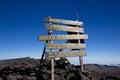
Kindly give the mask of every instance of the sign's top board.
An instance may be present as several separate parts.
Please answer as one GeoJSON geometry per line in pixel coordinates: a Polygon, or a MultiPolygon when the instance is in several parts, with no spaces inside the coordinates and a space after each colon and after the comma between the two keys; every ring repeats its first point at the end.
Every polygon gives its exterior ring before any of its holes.
{"type": "Polygon", "coordinates": [[[74,21],[70,20],[57,19],[55,18],[45,17],[43,20],[46,22],[54,23],[65,24],[70,25],[83,26],[83,22],[74,21]]]}

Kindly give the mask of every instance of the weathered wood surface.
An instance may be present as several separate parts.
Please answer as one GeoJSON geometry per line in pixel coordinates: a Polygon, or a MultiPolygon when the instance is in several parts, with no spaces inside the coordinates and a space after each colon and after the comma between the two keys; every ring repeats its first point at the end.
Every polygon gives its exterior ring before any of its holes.
{"type": "Polygon", "coordinates": [[[45,17],[43,20],[46,22],[57,23],[61,24],[74,25],[83,26],[83,22],[74,21],[70,20],[66,20],[53,18],[45,17]]]}
{"type": "Polygon", "coordinates": [[[75,26],[71,27],[73,26],[67,26],[59,25],[49,24],[45,24],[44,27],[46,29],[50,29],[63,31],[74,32],[79,32],[83,33],[84,31],[84,29],[83,28],[73,27],[75,26]]]}
{"type": "Polygon", "coordinates": [[[67,43],[65,44],[46,44],[46,47],[50,49],[62,49],[66,48],[73,49],[83,49],[87,46],[84,44],[75,44],[67,43]]]}
{"type": "Polygon", "coordinates": [[[42,36],[42,35],[37,38],[40,40],[62,40],[69,39],[73,40],[80,39],[87,39],[88,37],[88,35],[87,34],[83,34],[81,35],[55,35],[49,36],[51,35],[46,35],[42,36]]]}
{"type": "Polygon", "coordinates": [[[87,54],[83,51],[78,51],[80,52],[47,52],[45,53],[47,58],[57,58],[66,57],[70,57],[81,56],[85,56],[87,54]]]}

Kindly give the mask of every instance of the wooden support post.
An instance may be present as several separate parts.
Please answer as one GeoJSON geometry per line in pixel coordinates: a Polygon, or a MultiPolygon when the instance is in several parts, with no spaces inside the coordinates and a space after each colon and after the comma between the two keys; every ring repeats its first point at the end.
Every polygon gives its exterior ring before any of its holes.
{"type": "MultiPolygon", "coordinates": [[[[54,80],[54,58],[51,58],[51,80],[54,80]]],[[[52,30],[49,30],[49,35],[53,36],[52,35],[52,30]]],[[[51,41],[50,39],[50,43],[53,43],[52,39],[51,41]]],[[[52,49],[50,49],[50,52],[52,52],[52,49]]],[[[50,22],[49,24],[51,24],[50,22]]],[[[50,19],[50,16],[49,17],[50,19]]]]}
{"type": "MultiPolygon", "coordinates": [[[[81,72],[83,72],[83,60],[82,56],[79,56],[79,59],[81,72]]],[[[78,39],[78,43],[81,44],[80,39],[78,39]]],[[[76,34],[80,35],[79,32],[76,34]]],[[[80,27],[78,26],[77,26],[78,28],[80,27]]],[[[82,49],[78,50],[81,51],[81,50],[82,49]]],[[[78,21],[77,19],[76,21],[78,21]]],[[[78,15],[77,16],[78,18],[78,15]]]]}
{"type": "MultiPolygon", "coordinates": [[[[51,80],[54,80],[54,58],[51,58],[51,80]]],[[[52,35],[52,30],[50,30],[50,35],[52,35]]],[[[50,43],[53,43],[52,39],[51,41],[50,39],[50,43]]],[[[50,52],[52,52],[52,49],[50,49],[50,52]]]]}
{"type": "Polygon", "coordinates": [[[81,72],[83,72],[83,58],[84,57],[80,56],[79,55],[80,65],[81,72]]]}
{"type": "Polygon", "coordinates": [[[51,76],[51,80],[54,80],[54,59],[52,57],[51,62],[51,70],[52,68],[51,74],[52,72],[51,76]]]}

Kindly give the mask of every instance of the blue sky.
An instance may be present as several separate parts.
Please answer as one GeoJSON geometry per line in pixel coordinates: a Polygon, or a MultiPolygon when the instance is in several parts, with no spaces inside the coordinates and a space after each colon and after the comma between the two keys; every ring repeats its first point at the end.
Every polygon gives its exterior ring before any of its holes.
{"type": "MultiPolygon", "coordinates": [[[[43,49],[44,43],[44,41],[38,41],[37,36],[41,34],[47,34],[47,30],[44,30],[43,26],[44,22],[43,21],[43,17],[52,16],[50,17],[57,18],[75,20],[75,11],[77,8],[79,16],[79,21],[83,21],[84,23],[85,33],[89,35],[89,39],[87,40],[86,41],[87,48],[86,49],[87,55],[84,59],[84,63],[90,63],[111,64],[120,64],[120,35],[120,0],[0,0],[0,59],[8,59],[12,58],[25,57],[29,56],[35,58],[40,58],[43,49]]],[[[74,57],[70,60],[74,63],[79,64],[77,63],[78,58],[74,59],[74,57]]]]}

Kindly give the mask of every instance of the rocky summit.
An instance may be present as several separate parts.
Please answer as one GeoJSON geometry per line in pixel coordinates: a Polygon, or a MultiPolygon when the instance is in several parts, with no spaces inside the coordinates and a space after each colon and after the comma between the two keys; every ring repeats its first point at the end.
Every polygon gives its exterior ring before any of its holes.
{"type": "MultiPolygon", "coordinates": [[[[0,80],[51,80],[51,63],[49,59],[47,60],[34,59],[32,58],[26,57],[24,58],[13,59],[5,60],[0,60],[0,80]]],[[[103,65],[105,66],[101,66],[97,64],[85,64],[84,66],[84,70],[81,74],[80,70],[80,66],[74,65],[69,62],[66,58],[61,58],[57,60],[55,60],[55,73],[54,71],[55,76],[55,80],[120,80],[120,67],[109,66],[103,65]]]]}

